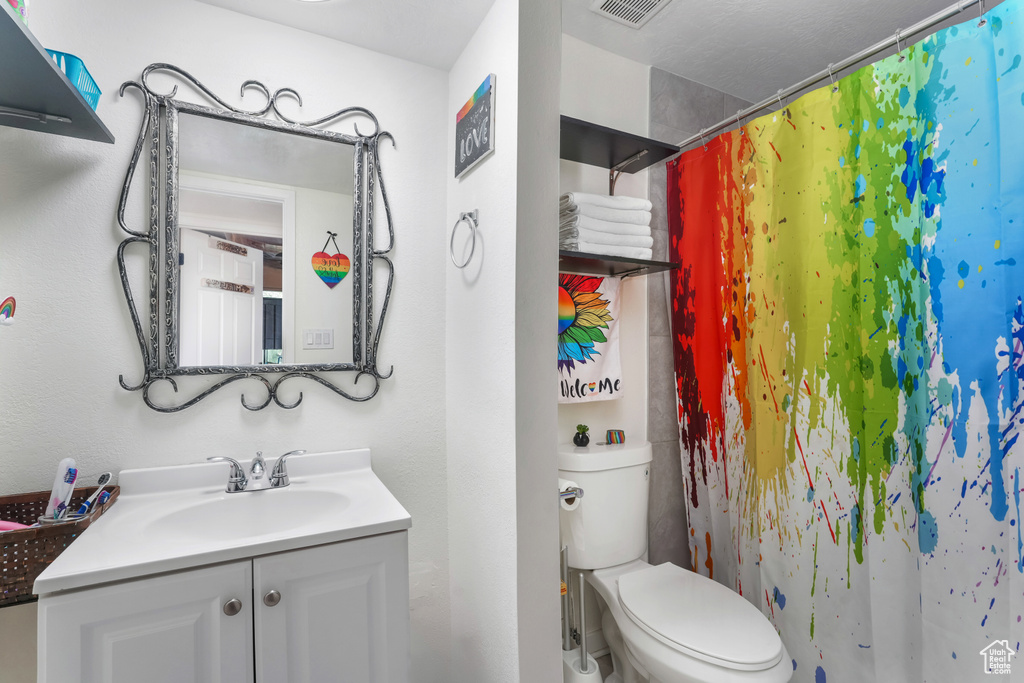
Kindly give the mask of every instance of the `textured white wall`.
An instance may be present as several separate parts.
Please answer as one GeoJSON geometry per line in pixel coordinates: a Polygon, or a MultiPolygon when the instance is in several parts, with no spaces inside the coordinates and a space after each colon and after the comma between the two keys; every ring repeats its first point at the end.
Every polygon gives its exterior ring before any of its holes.
{"type": "MultiPolygon", "coordinates": [[[[479,210],[480,227],[473,259],[463,271],[446,262],[446,400],[449,508],[449,550],[453,648],[451,681],[511,682],[520,680],[517,647],[516,424],[515,419],[516,201],[519,0],[497,0],[448,75],[447,147],[444,174],[448,184],[447,231],[463,212],[479,210]],[[460,179],[453,179],[455,115],[489,73],[495,74],[495,152],[460,179]]],[[[456,243],[469,234],[463,224],[456,243]]]]}
{"type": "MultiPolygon", "coordinates": [[[[463,271],[447,264],[447,431],[449,491],[449,529],[453,638],[452,681],[551,682],[561,681],[557,583],[558,569],[556,471],[553,458],[555,439],[555,339],[552,325],[556,317],[557,119],[559,20],[557,4],[541,0],[497,0],[451,71],[449,79],[449,150],[454,148],[454,116],[488,73],[496,74],[495,153],[461,179],[452,178],[453,151],[448,156],[448,229],[463,212],[479,210],[480,226],[476,252],[463,271]]],[[[459,255],[468,231],[463,226],[456,241],[459,255]]]]}
{"type": "MultiPolygon", "coordinates": [[[[248,456],[259,449],[270,456],[296,447],[315,450],[371,446],[374,469],[413,516],[410,538],[413,669],[418,681],[449,681],[450,640],[445,419],[445,202],[445,179],[450,173],[445,125],[449,121],[446,73],[188,0],[54,0],[33,5],[31,28],[44,45],[81,55],[103,92],[98,112],[118,140],[111,146],[0,127],[0,295],[17,297],[16,325],[0,329],[0,494],[49,488],[57,461],[73,455],[85,476],[109,470],[199,461],[210,455],[248,456]],[[290,85],[302,93],[308,118],[354,104],[368,107],[397,139],[397,150],[386,145],[381,154],[397,232],[395,289],[378,357],[383,367],[396,366],[394,375],[368,403],[351,403],[310,382],[292,384],[290,397],[304,392],[303,405],[289,412],[273,406],[253,414],[239,405],[240,392],[255,400],[261,389],[256,382],[237,382],[181,414],[161,415],[145,407],[139,395],[118,387],[119,373],[132,383],[140,377],[139,353],[117,275],[115,249],[124,236],[114,221],[118,195],[141,118],[141,101],[134,91],[119,99],[117,88],[156,60],[174,63],[189,71],[230,102],[255,107],[256,97],[236,98],[241,82],[254,77],[274,89],[290,85]]],[[[134,226],[145,225],[141,193],[131,203],[128,220],[134,226]]],[[[182,381],[183,393],[196,384],[182,381]]]]}
{"type": "MultiPolygon", "coordinates": [[[[560,110],[564,115],[645,137],[648,131],[649,67],[626,59],[563,34],[561,56],[562,72],[560,110]]],[[[558,404],[558,442],[569,443],[578,423],[585,423],[591,428],[591,441],[603,441],[606,429],[624,429],[628,440],[645,440],[647,436],[647,403],[648,387],[647,334],[648,330],[647,297],[648,277],[625,278],[621,291],[620,346],[623,368],[623,396],[616,400],[577,404],[558,404]]],[[[608,170],[564,160],[560,164],[560,192],[577,191],[601,194],[608,194],[608,170]]],[[[616,195],[648,198],[648,171],[644,170],[634,174],[621,174],[616,185],[616,195]]]]}
{"type": "Polygon", "coordinates": [[[516,293],[516,416],[518,584],[518,632],[520,680],[536,683],[561,683],[561,662],[558,579],[559,571],[557,466],[553,451],[557,442],[557,406],[556,387],[557,254],[559,139],[558,104],[560,81],[560,5],[549,0],[519,0],[519,90],[524,95],[519,102],[518,129],[516,293]]]}
{"type": "Polygon", "coordinates": [[[352,362],[352,350],[350,330],[352,323],[352,290],[354,279],[351,272],[333,288],[327,287],[311,267],[312,255],[322,250],[331,255],[336,253],[335,242],[340,252],[352,259],[353,245],[351,221],[340,218],[352,216],[353,198],[349,195],[299,188],[296,192],[295,267],[294,273],[295,317],[290,346],[294,353],[292,362],[329,363],[334,362],[352,362]],[[334,332],[334,349],[303,349],[303,329],[331,328],[334,332]],[[324,250],[328,229],[339,234],[324,250]]]}

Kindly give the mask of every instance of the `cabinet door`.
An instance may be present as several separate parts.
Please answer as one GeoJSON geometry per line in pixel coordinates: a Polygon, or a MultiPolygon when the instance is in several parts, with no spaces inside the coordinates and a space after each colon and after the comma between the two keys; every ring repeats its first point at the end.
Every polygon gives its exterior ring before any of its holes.
{"type": "Polygon", "coordinates": [[[43,596],[38,604],[38,683],[254,683],[253,675],[251,562],[246,561],[127,582],[60,595],[43,596]],[[224,606],[231,598],[241,601],[241,610],[232,616],[225,615],[224,606]]]}
{"type": "Polygon", "coordinates": [[[254,559],[256,669],[258,683],[407,683],[409,666],[409,600],[407,535],[404,531],[254,559]],[[281,600],[271,607],[276,596],[265,597],[276,590],[281,600]]]}

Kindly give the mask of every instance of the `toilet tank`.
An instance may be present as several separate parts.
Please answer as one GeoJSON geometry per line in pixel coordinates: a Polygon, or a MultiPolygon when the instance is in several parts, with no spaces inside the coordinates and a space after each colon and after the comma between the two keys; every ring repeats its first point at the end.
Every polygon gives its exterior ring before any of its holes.
{"type": "Polygon", "coordinates": [[[569,566],[579,569],[595,569],[615,566],[640,558],[647,550],[647,523],[650,465],[653,451],[649,442],[641,442],[634,444],[607,444],[578,448],[568,443],[558,447],[559,478],[574,482],[584,491],[574,510],[559,509],[561,543],[569,547],[569,566]]]}

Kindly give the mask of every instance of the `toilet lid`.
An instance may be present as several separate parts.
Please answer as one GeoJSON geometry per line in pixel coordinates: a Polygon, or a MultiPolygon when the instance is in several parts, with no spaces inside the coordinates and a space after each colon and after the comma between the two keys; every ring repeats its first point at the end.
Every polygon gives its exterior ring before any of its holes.
{"type": "Polygon", "coordinates": [[[619,600],[628,616],[645,631],[667,645],[728,668],[751,670],[765,669],[779,663],[782,653],[781,640],[770,622],[759,610],[738,594],[712,580],[668,563],[625,574],[619,578],[619,600]]]}

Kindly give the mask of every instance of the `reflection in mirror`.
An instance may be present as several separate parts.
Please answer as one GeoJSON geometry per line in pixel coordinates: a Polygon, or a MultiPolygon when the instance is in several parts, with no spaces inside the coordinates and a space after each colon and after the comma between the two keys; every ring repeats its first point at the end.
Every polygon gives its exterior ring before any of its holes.
{"type": "Polygon", "coordinates": [[[353,252],[353,147],[347,144],[180,112],[178,120],[179,187],[178,204],[179,248],[179,366],[202,366],[353,362],[353,278],[346,277],[353,252]]]}
{"type": "Polygon", "coordinates": [[[243,408],[257,412],[272,404],[289,410],[303,403],[302,386],[319,386],[352,401],[372,400],[394,368],[378,368],[378,351],[393,286],[395,233],[381,161],[380,147],[395,141],[370,110],[354,104],[301,118],[290,112],[303,109],[303,98],[292,87],[273,90],[257,80],[244,80],[239,97],[249,94],[244,109],[231,104],[186,71],[168,63],[152,63],[143,70],[140,80],[123,83],[120,94],[131,88],[142,95],[145,111],[119,200],[116,222],[127,235],[117,249],[117,267],[142,360],[142,377],[118,380],[124,390],[138,391],[147,406],[164,414],[184,410],[238,381],[243,408]],[[145,227],[125,219],[137,170],[148,180],[145,227]],[[128,259],[149,256],[145,284],[131,274],[128,259]],[[176,98],[183,84],[182,95],[203,100],[206,104],[176,98]],[[154,88],[148,79],[158,72],[162,87],[154,88]]]}

